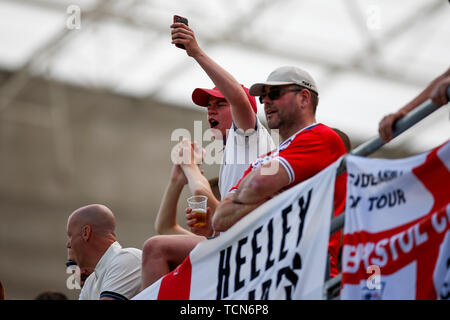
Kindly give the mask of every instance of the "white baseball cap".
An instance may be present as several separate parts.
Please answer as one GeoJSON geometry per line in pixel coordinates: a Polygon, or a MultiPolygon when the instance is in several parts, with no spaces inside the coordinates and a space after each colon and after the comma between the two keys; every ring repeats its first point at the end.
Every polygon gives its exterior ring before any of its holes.
{"type": "Polygon", "coordinates": [[[250,95],[255,96],[259,96],[265,93],[264,86],[279,86],[284,85],[295,84],[308,89],[318,94],[317,86],[314,80],[311,75],[307,72],[297,67],[289,66],[285,66],[276,69],[269,75],[266,82],[261,83],[257,83],[251,86],[249,91],[250,95]]]}

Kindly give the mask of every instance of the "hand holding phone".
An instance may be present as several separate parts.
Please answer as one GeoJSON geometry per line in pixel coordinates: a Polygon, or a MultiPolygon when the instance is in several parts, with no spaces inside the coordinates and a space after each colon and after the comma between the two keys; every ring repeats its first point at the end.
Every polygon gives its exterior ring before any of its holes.
{"type": "MultiPolygon", "coordinates": [[[[176,15],[174,15],[173,18],[173,22],[176,23],[183,23],[188,26],[188,19],[184,17],[176,15]]],[[[175,44],[178,48],[185,49],[185,46],[182,44],[175,44]]]]}

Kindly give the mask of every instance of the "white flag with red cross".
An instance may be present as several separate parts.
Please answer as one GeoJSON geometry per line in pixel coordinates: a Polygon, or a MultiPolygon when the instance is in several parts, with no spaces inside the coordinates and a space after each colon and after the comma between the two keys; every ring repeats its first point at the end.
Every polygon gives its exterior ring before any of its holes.
{"type": "Polygon", "coordinates": [[[450,299],[450,140],[443,145],[423,154],[403,159],[390,160],[380,159],[371,159],[354,156],[347,156],[347,167],[348,175],[344,235],[344,243],[342,251],[342,284],[341,299],[450,299]]]}

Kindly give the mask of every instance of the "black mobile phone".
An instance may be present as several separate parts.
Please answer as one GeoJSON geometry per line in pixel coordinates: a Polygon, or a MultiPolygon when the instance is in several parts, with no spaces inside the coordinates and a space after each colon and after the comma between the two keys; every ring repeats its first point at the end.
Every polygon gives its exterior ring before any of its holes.
{"type": "MultiPolygon", "coordinates": [[[[184,17],[178,15],[174,15],[173,20],[174,23],[180,22],[186,24],[184,25],[188,25],[188,19],[184,17]]],[[[178,48],[185,49],[185,46],[182,44],[175,44],[178,48]]]]}

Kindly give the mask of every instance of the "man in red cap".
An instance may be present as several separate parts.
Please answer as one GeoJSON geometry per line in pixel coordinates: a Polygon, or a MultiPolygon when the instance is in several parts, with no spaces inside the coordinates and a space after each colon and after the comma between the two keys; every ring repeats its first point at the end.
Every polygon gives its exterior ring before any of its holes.
{"type": "MultiPolygon", "coordinates": [[[[230,190],[239,180],[249,165],[261,155],[273,150],[275,146],[270,135],[256,116],[257,108],[255,97],[251,96],[248,89],[242,85],[230,74],[211,59],[198,45],[193,31],[187,26],[181,23],[176,23],[171,26],[172,30],[172,43],[184,45],[187,54],[195,59],[212,80],[215,85],[214,89],[198,88],[193,91],[192,98],[195,104],[207,108],[210,127],[214,129],[216,139],[223,139],[225,147],[220,168],[219,181],[219,188],[221,195],[221,199],[217,200],[212,194],[211,188],[202,175],[196,161],[179,164],[190,186],[195,183],[196,187],[193,193],[208,196],[208,203],[207,224],[203,227],[194,227],[197,222],[195,215],[187,211],[187,225],[191,228],[191,232],[177,226],[175,217],[164,217],[158,216],[158,221],[170,221],[170,225],[163,226],[167,230],[172,230],[175,235],[163,235],[153,237],[146,241],[143,248],[142,273],[142,288],[145,288],[170,271],[175,266],[182,262],[197,243],[205,239],[203,236],[214,236],[211,220],[219,200],[224,199],[230,190]]],[[[189,147],[182,143],[181,151],[186,152],[189,147]]],[[[169,212],[174,215],[174,210],[160,210],[160,212],[169,212]]],[[[193,142],[190,154],[196,153],[193,142]]]]}
{"type": "MultiPolygon", "coordinates": [[[[227,99],[223,96],[217,87],[212,89],[198,88],[193,91],[192,98],[194,103],[200,106],[207,107],[208,111],[208,121],[211,128],[217,130],[216,138],[222,137],[225,145],[219,176],[219,188],[221,195],[221,200],[225,198],[229,191],[240,178],[247,168],[250,163],[255,160],[261,154],[273,150],[275,146],[269,134],[256,116],[257,108],[255,97],[250,96],[248,89],[241,84],[242,90],[234,89],[237,91],[245,92],[246,98],[242,97],[234,105],[229,103],[227,99]]],[[[194,165],[189,169],[197,169],[194,165]]],[[[218,71],[217,75],[222,74],[218,71]]],[[[215,68],[221,68],[216,65],[215,68]]]]}
{"type": "MultiPolygon", "coordinates": [[[[257,108],[255,97],[250,95],[248,89],[242,85],[230,74],[209,57],[198,45],[193,30],[183,23],[176,23],[172,26],[172,43],[184,45],[187,54],[195,59],[208,75],[217,87],[212,89],[198,88],[193,91],[192,97],[194,104],[208,108],[208,121],[212,129],[218,130],[223,138],[225,147],[219,178],[219,187],[222,200],[226,196],[248,167],[248,165],[260,155],[273,150],[275,146],[269,134],[260,122],[256,116],[257,108]]],[[[193,164],[190,169],[198,169],[193,164]]]]}

